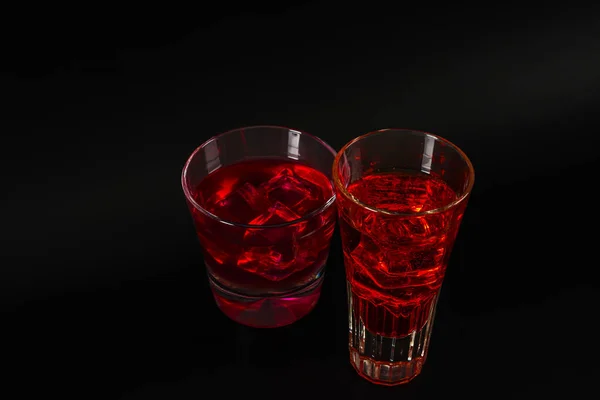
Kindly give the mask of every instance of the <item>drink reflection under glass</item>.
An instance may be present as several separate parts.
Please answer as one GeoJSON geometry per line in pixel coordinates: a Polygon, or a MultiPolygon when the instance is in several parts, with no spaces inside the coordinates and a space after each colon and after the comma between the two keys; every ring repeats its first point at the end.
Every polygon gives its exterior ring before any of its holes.
{"type": "Polygon", "coordinates": [[[216,136],[199,147],[189,159],[182,176],[183,186],[201,245],[210,283],[217,305],[228,316],[237,322],[254,327],[276,327],[290,324],[310,312],[318,301],[331,238],[336,222],[335,198],[331,182],[331,166],[336,152],[316,137],[287,128],[264,126],[238,129],[216,136]]]}
{"type": "Polygon", "coordinates": [[[349,314],[349,343],[351,363],[360,375],[376,384],[394,385],[408,382],[420,373],[426,358],[439,294],[450,255],[474,180],[473,168],[466,155],[453,144],[437,136],[422,132],[389,129],[369,133],[350,142],[339,152],[334,163],[333,171],[346,273],[349,314]]]}

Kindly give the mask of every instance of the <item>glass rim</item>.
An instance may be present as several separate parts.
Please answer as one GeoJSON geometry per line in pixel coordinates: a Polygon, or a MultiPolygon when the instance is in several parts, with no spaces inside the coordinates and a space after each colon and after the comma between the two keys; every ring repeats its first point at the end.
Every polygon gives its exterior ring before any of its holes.
{"type": "Polygon", "coordinates": [[[367,209],[373,212],[394,216],[411,217],[415,217],[440,213],[455,207],[467,199],[471,192],[474,184],[475,175],[473,166],[467,155],[456,145],[443,137],[427,132],[418,130],[403,128],[387,128],[369,132],[359,136],[348,142],[342,147],[335,157],[333,165],[332,177],[334,182],[334,187],[342,193],[346,197],[359,206],[367,209]],[[342,183],[338,171],[341,158],[351,146],[373,135],[387,133],[407,133],[430,137],[447,145],[455,151],[467,165],[468,173],[468,181],[467,186],[462,195],[456,199],[442,206],[430,210],[411,213],[391,211],[371,206],[359,200],[346,189],[346,185],[342,183]]]}
{"type": "Polygon", "coordinates": [[[293,225],[309,219],[323,212],[332,205],[333,205],[336,199],[336,195],[332,177],[330,181],[332,192],[331,197],[316,209],[294,220],[278,224],[259,225],[239,223],[223,219],[207,210],[195,201],[193,197],[187,181],[187,174],[189,166],[198,153],[208,145],[223,136],[244,130],[255,129],[283,130],[294,131],[311,138],[324,147],[331,153],[335,160],[337,152],[321,138],[303,131],[283,126],[273,125],[254,125],[252,126],[242,127],[229,130],[215,135],[208,139],[197,147],[190,155],[186,161],[182,170],[181,177],[181,184],[186,198],[194,208],[201,212],[208,217],[226,225],[249,229],[261,229],[280,228],[293,225]]]}

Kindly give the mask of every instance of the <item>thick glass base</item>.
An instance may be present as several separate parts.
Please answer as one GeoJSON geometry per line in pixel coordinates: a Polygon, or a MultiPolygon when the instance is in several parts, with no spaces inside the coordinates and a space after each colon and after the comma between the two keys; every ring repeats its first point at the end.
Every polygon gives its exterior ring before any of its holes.
{"type": "MultiPolygon", "coordinates": [[[[349,286],[349,347],[351,364],[362,377],[376,384],[392,386],[407,383],[419,375],[425,362],[429,345],[435,313],[437,298],[431,303],[425,323],[419,330],[415,330],[408,335],[400,337],[388,337],[369,331],[365,325],[363,319],[354,315],[352,307],[354,303],[352,293],[349,286]]],[[[386,312],[382,307],[380,318],[386,318],[386,312]]]]}
{"type": "Polygon", "coordinates": [[[225,288],[209,275],[209,281],[216,303],[223,313],[236,322],[248,326],[258,328],[275,328],[291,324],[305,316],[314,309],[320,296],[324,276],[323,272],[313,282],[297,290],[278,295],[258,296],[248,296],[239,294],[225,288]]]}
{"type": "Polygon", "coordinates": [[[357,350],[350,348],[350,356],[351,364],[362,377],[376,384],[392,386],[407,383],[419,375],[422,369],[425,359],[424,357],[419,357],[410,361],[404,362],[396,362],[376,361],[369,357],[361,356],[357,350]]]}

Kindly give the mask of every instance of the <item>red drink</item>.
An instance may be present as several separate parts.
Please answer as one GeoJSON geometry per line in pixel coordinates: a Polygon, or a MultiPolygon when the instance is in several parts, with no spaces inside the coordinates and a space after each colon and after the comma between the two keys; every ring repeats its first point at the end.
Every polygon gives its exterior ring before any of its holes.
{"type": "Polygon", "coordinates": [[[216,302],[225,314],[237,321],[251,326],[272,327],[289,324],[308,313],[316,305],[320,292],[320,278],[328,256],[330,239],[335,225],[335,207],[329,207],[333,194],[331,182],[323,173],[300,162],[279,158],[262,158],[246,160],[221,167],[204,178],[192,191],[192,199],[208,213],[190,207],[204,253],[204,257],[216,302]]]}
{"type": "MultiPolygon", "coordinates": [[[[342,235],[351,311],[351,352],[359,365],[365,354],[369,354],[369,368],[388,368],[386,373],[392,381],[394,367],[399,375],[416,376],[425,358],[429,334],[433,320],[436,302],[464,206],[428,214],[424,212],[445,207],[457,199],[456,193],[441,179],[425,173],[403,173],[393,172],[367,175],[349,185],[346,190],[362,203],[374,208],[399,214],[377,213],[345,199],[340,199],[340,227],[342,235]],[[352,353],[352,347],[359,352],[352,353]]],[[[386,375],[380,370],[376,376],[386,375]]],[[[364,374],[369,379],[370,374],[364,374]]]]}
{"type": "MultiPolygon", "coordinates": [[[[429,316],[429,311],[443,280],[449,250],[446,246],[448,236],[453,236],[454,232],[448,231],[450,213],[428,216],[390,219],[386,216],[367,213],[362,217],[354,217],[355,225],[344,224],[344,236],[356,236],[345,243],[344,249],[347,265],[347,277],[354,295],[354,306],[358,318],[362,318],[368,331],[389,337],[405,336],[413,331],[421,329],[429,316]],[[380,312],[386,312],[387,318],[377,317],[380,312]]],[[[348,191],[362,202],[376,208],[393,212],[410,213],[421,212],[438,208],[455,200],[457,195],[443,181],[426,174],[412,174],[384,173],[364,177],[348,186],[348,191]]]]}
{"type": "Polygon", "coordinates": [[[385,129],[365,134],[347,143],[338,153],[334,161],[333,171],[346,273],[349,315],[349,348],[351,364],[363,378],[381,385],[396,385],[408,382],[420,374],[428,352],[437,301],[456,236],[474,181],[474,170],[467,156],[457,147],[445,139],[426,132],[402,129],[385,129]]]}

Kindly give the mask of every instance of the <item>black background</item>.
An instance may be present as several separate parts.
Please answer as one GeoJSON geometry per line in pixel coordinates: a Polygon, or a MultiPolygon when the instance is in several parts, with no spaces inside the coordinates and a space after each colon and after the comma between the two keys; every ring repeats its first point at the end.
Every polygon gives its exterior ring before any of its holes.
{"type": "Polygon", "coordinates": [[[599,374],[596,281],[597,161],[600,85],[600,13],[597,7],[508,8],[504,5],[435,7],[369,2],[357,5],[310,2],[197,4],[188,9],[162,5],[126,9],[108,4],[5,10],[2,37],[2,170],[2,332],[7,333],[2,358],[11,373],[3,378],[23,395],[32,390],[86,398],[125,399],[192,399],[234,395],[255,398],[308,398],[322,395],[364,399],[373,396],[434,397],[449,396],[523,398],[562,395],[580,397],[594,390],[599,374]],[[321,301],[310,315],[288,328],[256,330],[236,325],[218,311],[209,293],[198,244],[178,179],[185,159],[199,144],[219,132],[255,124],[285,125],[320,136],[337,149],[357,135],[386,127],[411,128],[433,132],[453,141],[471,157],[476,171],[476,183],[451,260],[438,309],[429,357],[422,374],[407,386],[380,388],[359,378],[348,362],[345,286],[339,236],[335,235],[321,301]]]}

